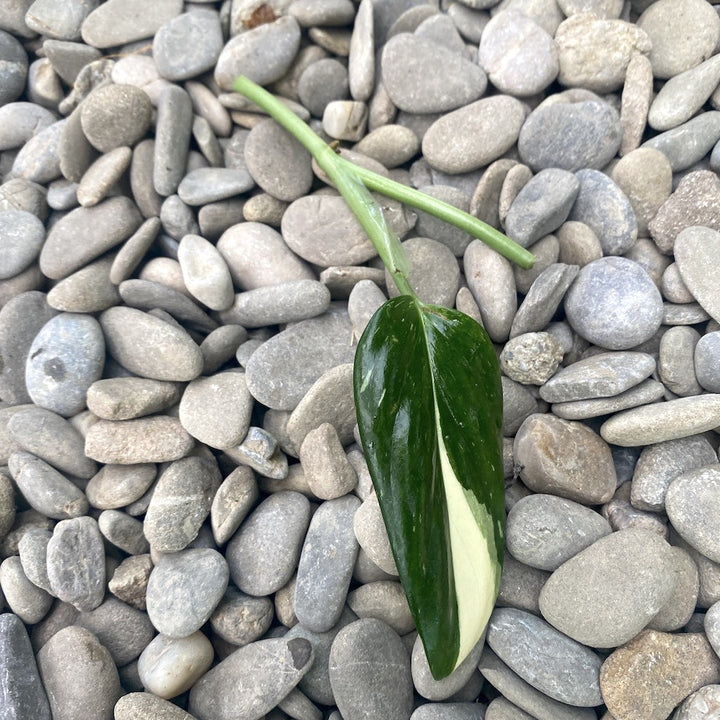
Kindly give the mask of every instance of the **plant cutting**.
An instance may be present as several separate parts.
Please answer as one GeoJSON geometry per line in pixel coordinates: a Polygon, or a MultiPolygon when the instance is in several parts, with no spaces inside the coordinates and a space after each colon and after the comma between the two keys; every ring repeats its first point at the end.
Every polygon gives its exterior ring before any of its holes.
{"type": "Polygon", "coordinates": [[[235,89],[264,110],[305,146],[355,214],[393,279],[400,295],[385,302],[372,318],[359,341],[354,360],[354,389],[357,420],[363,447],[401,581],[433,674],[437,679],[447,676],[463,661],[481,638],[497,597],[504,552],[504,481],[502,457],[502,394],[499,369],[494,347],[484,329],[470,317],[456,310],[425,303],[414,292],[409,281],[410,266],[398,237],[390,230],[371,190],[428,212],[467,231],[525,269],[532,266],[534,256],[489,225],[455,207],[349,162],[340,156],[279,100],[244,76],[235,81],[235,89]]]}

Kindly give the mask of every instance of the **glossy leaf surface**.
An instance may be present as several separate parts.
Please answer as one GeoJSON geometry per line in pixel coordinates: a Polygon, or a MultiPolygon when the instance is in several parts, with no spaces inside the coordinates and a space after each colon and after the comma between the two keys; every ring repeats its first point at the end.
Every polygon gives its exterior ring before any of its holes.
{"type": "Polygon", "coordinates": [[[502,456],[502,394],[496,354],[487,334],[474,320],[457,311],[429,305],[405,294],[386,302],[371,319],[356,350],[354,378],[356,407],[362,442],[400,576],[433,673],[438,679],[451,673],[480,639],[498,593],[504,543],[504,486],[502,456]]]}

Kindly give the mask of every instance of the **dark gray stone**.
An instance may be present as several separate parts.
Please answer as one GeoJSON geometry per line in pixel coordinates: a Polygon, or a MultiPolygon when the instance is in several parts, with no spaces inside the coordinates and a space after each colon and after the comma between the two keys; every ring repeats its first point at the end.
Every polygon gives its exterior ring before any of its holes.
{"type": "Polygon", "coordinates": [[[153,162],[153,187],[160,196],[169,196],[176,192],[185,174],[193,119],[192,103],[186,91],[177,85],[171,85],[162,91],[158,99],[153,162]]]}

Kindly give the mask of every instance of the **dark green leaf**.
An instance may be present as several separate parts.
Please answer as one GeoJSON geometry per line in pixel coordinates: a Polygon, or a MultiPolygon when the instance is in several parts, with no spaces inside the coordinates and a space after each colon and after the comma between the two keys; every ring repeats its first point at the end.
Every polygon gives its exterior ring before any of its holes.
{"type": "Polygon", "coordinates": [[[465,657],[480,638],[497,597],[504,546],[504,486],[502,456],[502,394],[496,355],[487,334],[475,321],[460,312],[426,304],[406,294],[386,302],[373,317],[359,342],[355,359],[354,383],[357,414],[362,442],[400,576],[434,676],[446,677],[465,657]]]}

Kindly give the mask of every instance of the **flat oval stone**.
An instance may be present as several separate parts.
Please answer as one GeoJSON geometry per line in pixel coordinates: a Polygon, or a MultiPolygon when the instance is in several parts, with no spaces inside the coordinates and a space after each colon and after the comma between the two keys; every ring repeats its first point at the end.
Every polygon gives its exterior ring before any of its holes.
{"type": "Polygon", "coordinates": [[[573,706],[592,707],[603,703],[599,682],[602,658],[590,649],[565,636],[543,620],[530,613],[514,608],[496,608],[488,622],[487,643],[501,660],[527,682],[550,697],[573,706]]]}
{"type": "Polygon", "coordinates": [[[413,630],[415,626],[410,610],[405,593],[399,582],[385,580],[366,583],[357,587],[348,594],[347,603],[351,610],[360,618],[373,617],[384,621],[400,635],[405,635],[413,630]]]}
{"type": "Polygon", "coordinates": [[[338,633],[332,645],[329,662],[330,681],[337,706],[345,720],[359,720],[364,717],[382,717],[388,720],[408,720],[413,708],[410,660],[399,636],[383,621],[372,618],[365,618],[349,624],[338,633]]]}
{"type": "Polygon", "coordinates": [[[190,206],[199,206],[227,199],[246,192],[254,186],[253,179],[246,170],[238,168],[210,167],[201,167],[192,170],[185,175],[178,185],[177,192],[182,201],[190,206]]]}
{"type": "Polygon", "coordinates": [[[253,472],[248,466],[240,465],[225,478],[215,494],[211,506],[211,525],[214,538],[218,545],[226,543],[233,535],[258,499],[258,489],[253,472]]]}
{"type": "Polygon", "coordinates": [[[139,677],[146,690],[159,697],[169,699],[189,690],[211,667],[214,656],[214,650],[211,643],[202,632],[198,631],[188,636],[181,638],[170,638],[162,634],[156,635],[144,649],[138,659],[137,668],[139,677]]]}
{"type": "Polygon", "coordinates": [[[518,139],[518,148],[521,159],[535,171],[545,168],[558,167],[572,172],[585,168],[602,168],[614,157],[620,146],[622,134],[618,113],[608,104],[598,98],[572,102],[563,96],[552,96],[532,111],[522,126],[518,139]]]}
{"type": "Polygon", "coordinates": [[[720,138],[720,111],[708,111],[697,116],[679,126],[658,135],[643,143],[642,147],[657,149],[665,154],[674,172],[682,171],[692,166],[700,160],[710,151],[720,138]]]}
{"type": "Polygon", "coordinates": [[[57,118],[50,110],[38,104],[30,102],[19,101],[3,104],[0,108],[0,150],[4,151],[21,147],[38,132],[53,124],[57,118]]]}
{"type": "Polygon", "coordinates": [[[99,318],[105,337],[108,351],[113,358],[129,371],[151,379],[171,381],[189,381],[198,376],[202,370],[203,360],[199,347],[184,330],[137,309],[125,307],[113,307],[103,312],[99,318]]]}
{"type": "Polygon", "coordinates": [[[664,441],[692,436],[720,426],[720,394],[703,394],[626,410],[613,416],[604,422],[600,430],[602,437],[608,442],[616,445],[629,446],[648,445],[664,441]]]}
{"type": "Polygon", "coordinates": [[[694,361],[695,373],[698,381],[703,388],[709,392],[715,393],[720,392],[720,332],[716,331],[704,334],[695,346],[694,361]]]}
{"type": "Polygon", "coordinates": [[[12,168],[13,174],[35,183],[47,183],[61,177],[61,171],[59,153],[59,146],[68,121],[62,120],[51,125],[29,139],[16,155],[12,168]]]}
{"type": "Polygon", "coordinates": [[[134,377],[120,377],[97,380],[89,389],[87,396],[88,408],[101,419],[112,420],[126,420],[152,414],[166,409],[176,403],[181,397],[179,386],[173,383],[134,377]]]}
{"type": "Polygon", "coordinates": [[[57,221],[49,231],[40,256],[40,267],[44,275],[53,279],[61,279],[66,277],[130,237],[140,226],[142,218],[138,209],[133,201],[123,196],[117,196],[105,200],[91,207],[80,207],[72,210],[57,221]]]}
{"type": "Polygon", "coordinates": [[[142,720],[151,716],[157,720],[192,720],[193,716],[183,710],[173,703],[148,692],[132,692],[123,696],[118,700],[113,709],[115,720],[142,720]]]}
{"type": "Polygon", "coordinates": [[[713,511],[717,506],[720,495],[720,465],[714,464],[684,472],[670,482],[665,500],[665,509],[673,526],[686,541],[704,555],[715,562],[720,562],[720,548],[717,517],[713,511]]]}
{"type": "Polygon", "coordinates": [[[147,611],[151,621],[158,631],[171,638],[182,638],[190,636],[206,623],[225,592],[228,582],[228,565],[221,554],[209,548],[185,549],[180,552],[161,556],[150,574],[147,589],[147,611]]]}
{"type": "Polygon", "coordinates": [[[119,510],[104,510],[98,517],[98,526],[104,538],[110,543],[127,553],[134,556],[149,552],[150,548],[149,544],[143,533],[143,522],[119,510]]]}
{"type": "Polygon", "coordinates": [[[114,465],[105,465],[90,480],[85,489],[88,500],[93,507],[103,510],[120,508],[131,504],[141,498],[149,488],[155,479],[156,471],[154,464],[145,463],[126,466],[114,465]]]}
{"type": "Polygon", "coordinates": [[[551,493],[580,503],[592,505],[608,502],[614,493],[617,482],[610,449],[604,440],[591,429],[582,423],[563,420],[548,414],[533,414],[525,420],[515,436],[514,447],[515,461],[521,466],[520,477],[531,490],[542,493],[551,493]],[[572,452],[568,452],[568,448],[577,448],[572,452]]]}
{"type": "Polygon", "coordinates": [[[301,34],[301,28],[294,17],[286,15],[272,22],[262,24],[232,37],[223,48],[217,61],[214,73],[215,81],[222,90],[231,91],[236,78],[241,74],[260,85],[265,85],[280,79],[289,68],[299,49],[301,34]]]}
{"type": "Polygon", "coordinates": [[[314,514],[310,523],[299,560],[295,590],[295,613],[299,622],[314,632],[324,632],[336,625],[344,607],[353,570],[359,548],[353,529],[353,517],[361,502],[356,496],[348,495],[340,498],[325,501],[314,514]]]}
{"type": "Polygon", "coordinates": [[[26,365],[25,375],[28,392],[35,403],[62,416],[71,416],[85,409],[86,390],[101,376],[105,360],[105,344],[100,326],[92,316],[84,314],[64,313],[50,319],[36,336],[31,346],[26,365]]]}
{"type": "Polygon", "coordinates": [[[188,454],[194,445],[193,438],[186,432],[177,418],[161,415],[155,415],[151,417],[122,421],[100,420],[91,426],[86,434],[85,445],[85,455],[102,463],[115,464],[130,464],[164,462],[177,460],[188,454]]]}
{"type": "Polygon", "coordinates": [[[101,258],[89,264],[55,284],[48,294],[48,304],[59,311],[79,313],[96,313],[120,303],[120,295],[116,286],[110,280],[111,268],[114,260],[113,256],[101,258]]]}
{"type": "Polygon", "coordinates": [[[324,315],[297,323],[274,336],[255,351],[246,365],[246,377],[249,389],[254,398],[268,407],[280,410],[292,410],[319,377],[328,370],[339,365],[352,362],[354,350],[351,343],[352,331],[347,313],[331,305],[330,310],[324,315]]]}
{"type": "Polygon", "coordinates": [[[706,685],[690,695],[678,706],[676,713],[676,720],[702,720],[708,710],[715,711],[720,704],[720,685],[713,684],[711,685],[706,685]]]}
{"type": "Polygon", "coordinates": [[[614,350],[630,349],[651,338],[659,328],[663,312],[661,295],[648,274],[639,264],[626,258],[610,256],[596,260],[583,267],[565,297],[565,308],[568,320],[575,331],[587,340],[602,347],[614,350]]]}
{"type": "Polygon", "coordinates": [[[422,140],[422,152],[433,169],[452,174],[465,173],[488,165],[506,153],[517,141],[525,120],[525,110],[520,101],[507,95],[499,95],[479,100],[440,117],[428,129],[422,140]]]}
{"type": "Polygon", "coordinates": [[[674,559],[669,546],[657,533],[642,529],[628,529],[615,532],[597,541],[559,567],[546,583],[540,594],[540,609],[544,618],[559,630],[579,642],[596,648],[615,647],[634,637],[652,618],[668,600],[674,588],[667,581],[668,575],[673,573],[674,559]]]}
{"type": "Polygon", "coordinates": [[[552,495],[534,494],[519,500],[508,513],[506,534],[507,548],[517,560],[530,566],[545,570],[553,571],[566,561],[612,531],[610,524],[602,515],[578,503],[552,495]]]}
{"type": "Polygon", "coordinates": [[[47,571],[53,594],[62,601],[69,603],[82,612],[92,610],[100,605],[103,599],[105,590],[105,554],[103,540],[96,521],[88,516],[58,521],[47,547],[47,571]]]}
{"type": "Polygon", "coordinates": [[[674,247],[675,258],[681,278],[690,292],[708,314],[715,319],[720,318],[720,293],[717,288],[720,281],[720,270],[713,258],[717,258],[720,251],[720,232],[707,227],[692,227],[681,231],[676,237],[674,247]]]}
{"type": "MultiPolygon", "coordinates": [[[[160,93],[157,102],[157,117],[155,125],[155,138],[152,165],[152,186],[156,194],[167,197],[176,192],[186,172],[189,146],[193,123],[193,112],[192,103],[186,91],[178,85],[171,84],[160,93]]],[[[151,190],[145,190],[144,195],[152,201],[157,201],[151,190]]],[[[150,158],[144,157],[145,163],[150,158]]]]}
{"type": "Polygon", "coordinates": [[[461,54],[430,40],[407,33],[398,33],[384,45],[381,60],[384,86],[395,106],[407,112],[416,113],[446,112],[471,103],[481,97],[487,86],[487,78],[482,69],[461,54]]]}
{"type": "Polygon", "coordinates": [[[182,238],[178,247],[178,258],[183,274],[183,278],[188,289],[192,295],[209,308],[219,311],[227,309],[232,304],[233,294],[232,278],[225,262],[215,246],[198,235],[188,234],[182,238]]]}
{"type": "Polygon", "coordinates": [[[38,667],[49,699],[52,716],[55,720],[70,720],[81,716],[111,718],[115,704],[122,694],[117,669],[109,652],[91,631],[75,624],[61,629],[50,638],[37,654],[38,667]]]}
{"type": "Polygon", "coordinates": [[[53,597],[47,592],[34,584],[25,573],[22,563],[18,555],[7,557],[0,565],[0,589],[4,596],[6,605],[25,623],[34,624],[44,620],[53,602],[53,597]]]}
{"type": "Polygon", "coordinates": [[[233,582],[242,591],[252,595],[268,595],[278,590],[288,582],[296,568],[302,545],[310,520],[310,507],[308,499],[296,492],[284,491],[270,496],[261,503],[246,520],[228,544],[226,554],[233,582]]]}
{"type": "Polygon", "coordinates": [[[303,638],[271,638],[252,643],[235,651],[202,677],[194,686],[190,693],[188,706],[191,713],[198,718],[215,718],[219,720],[247,720],[262,717],[286,697],[308,671],[314,659],[312,644],[303,638]]]}
{"type": "Polygon", "coordinates": [[[0,212],[0,250],[3,256],[3,266],[0,270],[0,280],[5,280],[18,274],[30,266],[39,254],[45,239],[45,229],[41,220],[31,213],[20,210],[6,210],[0,212]]]}

